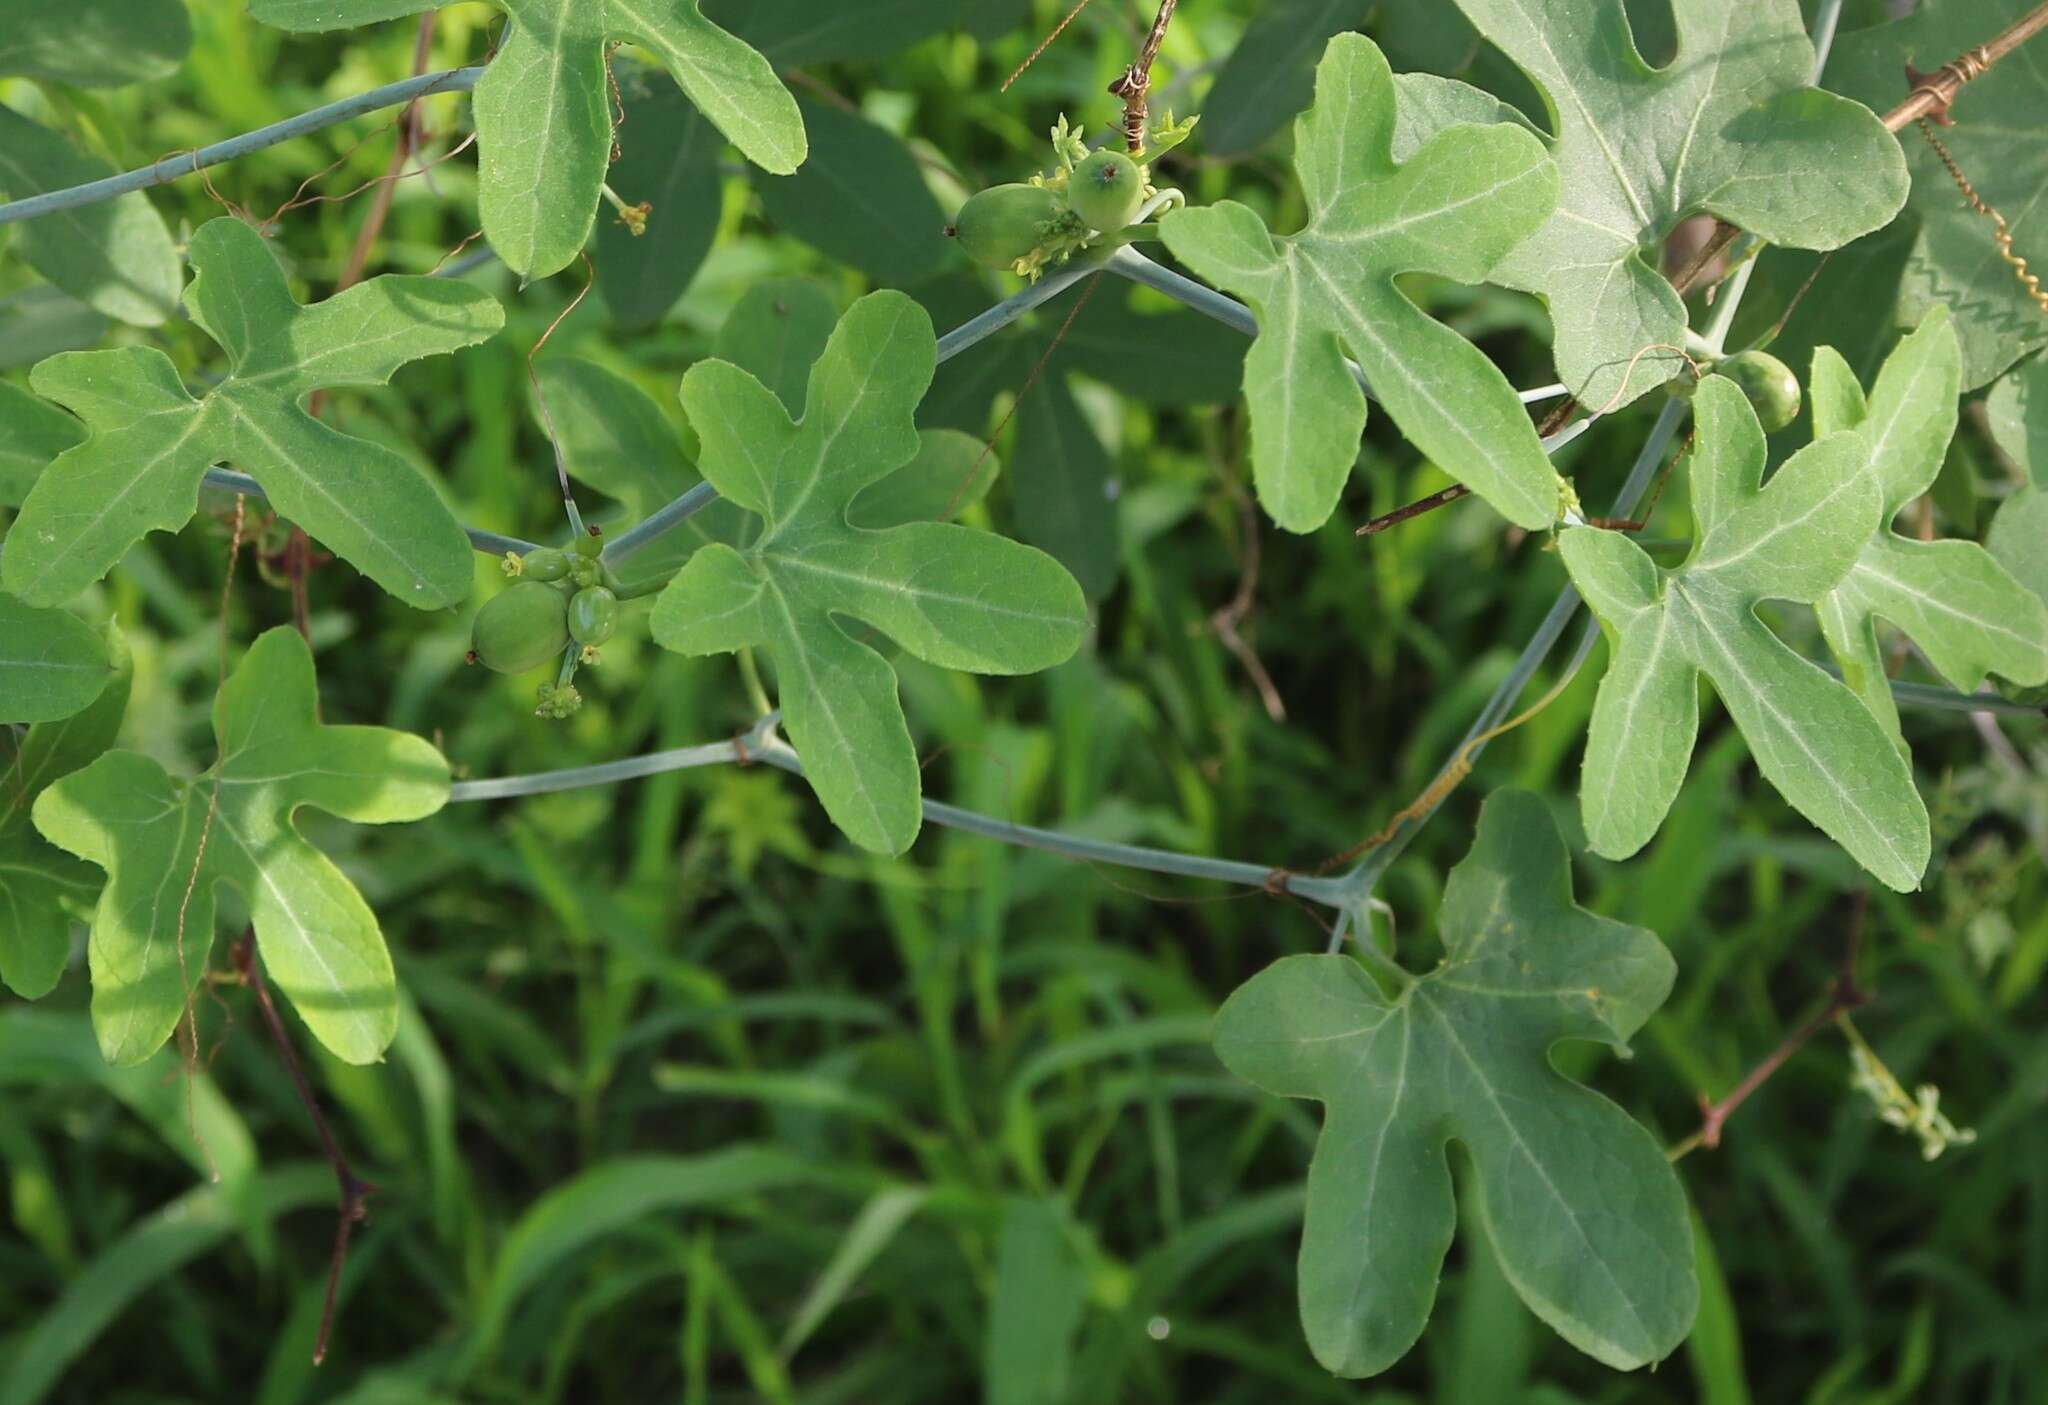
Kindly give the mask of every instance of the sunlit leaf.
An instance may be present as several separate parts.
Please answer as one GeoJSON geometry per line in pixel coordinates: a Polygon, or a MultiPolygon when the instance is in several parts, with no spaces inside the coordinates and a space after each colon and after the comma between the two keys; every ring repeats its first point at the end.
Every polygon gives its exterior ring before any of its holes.
{"type": "Polygon", "coordinates": [[[306,412],[301,403],[318,387],[383,384],[402,364],[483,341],[502,325],[503,311],[490,296],[458,280],[388,275],[367,280],[319,304],[299,305],[263,238],[237,220],[221,217],[202,227],[188,246],[196,278],[184,294],[192,317],[228,353],[230,373],[200,398],[188,392],[168,356],[148,347],[69,353],[39,363],[30,381],[37,392],[70,407],[85,423],[89,437],[54,461],[28,494],[3,556],[6,587],[31,604],[62,603],[105,574],[145,533],[176,530],[192,517],[204,470],[223,460],[257,478],[277,510],[399,599],[418,608],[440,608],[467,596],[472,572],[467,537],[430,482],[396,451],[335,431],[306,412]]]}
{"type": "Polygon", "coordinates": [[[2048,681],[2048,609],[1977,542],[1913,540],[1892,529],[1894,517],[1929,489],[1940,472],[1957,422],[1960,352],[1946,307],[1936,304],[1924,323],[1888,357],[1868,397],[1842,358],[1825,348],[1816,353],[1813,374],[1814,431],[1817,438],[1842,430],[1857,430],[1866,445],[1866,464],[1881,490],[1882,524],[1843,579],[1815,606],[1820,622],[1845,679],[1896,736],[1899,722],[1875,621],[1880,617],[1906,632],[1937,671],[1956,689],[1974,691],[1994,672],[2022,685],[2048,681]]]}
{"type": "MultiPolygon", "coordinates": [[[[546,276],[573,262],[592,232],[613,140],[613,120],[605,71],[605,45],[614,38],[638,46],[668,70],[692,104],[752,162],[772,172],[791,172],[803,161],[807,144],[796,104],[763,55],[703,17],[696,0],[499,0],[512,23],[473,96],[479,143],[479,203],[484,234],[509,267],[529,277],[546,276]]],[[[293,30],[322,31],[366,24],[431,9],[435,0],[252,0],[249,13],[262,22],[293,30]]]]}
{"type": "Polygon", "coordinates": [[[1358,452],[1367,403],[1343,361],[1350,353],[1405,436],[1511,520],[1530,529],[1548,526],[1558,513],[1558,483],[1523,406],[1501,372],[1477,348],[1418,308],[1395,284],[1402,273],[1425,272],[1478,283],[1501,257],[1542,225],[1556,198],[1556,169],[1530,132],[1508,124],[1449,127],[1398,166],[1391,155],[1397,100],[1387,63],[1371,41],[1348,33],[1332,40],[1318,70],[1316,105],[1297,123],[1295,163],[1310,211],[1306,228],[1276,240],[1252,210],[1234,202],[1176,211],[1162,222],[1167,246],[1199,275],[1247,298],[1261,327],[1246,363],[1244,388],[1250,406],[1253,468],[1260,502],[1279,525],[1293,531],[1312,531],[1332,514],[1358,452]]]}
{"type": "Polygon", "coordinates": [[[349,1063],[375,1061],[390,1042],[398,1017],[393,968],[376,918],[348,877],[297,832],[292,816],[306,804],[355,823],[384,823],[424,818],[440,809],[448,794],[448,764],[426,740],[384,728],[320,724],[312,654],[296,631],[287,625],[261,635],[222,688],[213,707],[218,760],[198,778],[178,780],[153,759],[128,751],[111,751],[45,789],[33,805],[34,823],[45,839],[107,872],[89,943],[95,1028],[108,1061],[127,1065],[145,1058],[165,1043],[206,971],[214,933],[216,886],[226,882],[247,906],[265,968],[321,1042],[349,1063]]]}
{"type": "Polygon", "coordinates": [[[1670,992],[1675,964],[1652,932],[1591,915],[1573,902],[1568,853],[1542,800],[1525,792],[1501,791],[1488,798],[1471,851],[1449,876],[1437,923],[1445,959],[1392,997],[1366,967],[1348,955],[1285,956],[1240,988],[1217,1014],[1213,1041],[1230,1070],[1274,1094],[1322,1101],[1326,1117],[1310,1168],[1298,1273],[1302,1321],[1316,1359],[1343,1376],[1371,1375],[1393,1365],[1424,1331],[1456,1222],[1447,1143],[1455,1139],[1472,1158],[1476,1193],[1466,1212],[1481,1216],[1505,1274],[1529,1308],[1580,1349],[1622,1370],[1661,1360],[1685,1337],[1697,1303],[1690,1227],[1680,1186],[1657,1142],[1615,1104],[1552,1068],[1550,1050],[1565,1039],[1604,1042],[1619,1050],[1670,992]]]}
{"type": "MultiPolygon", "coordinates": [[[[1810,87],[1815,59],[1797,0],[1671,0],[1678,50],[1672,62],[1654,69],[1639,55],[1622,0],[1457,0],[1465,15],[1541,89],[1555,118],[1553,147],[1560,177],[1557,205],[1547,224],[1491,268],[1489,279],[1540,294],[1547,301],[1554,325],[1558,377],[1586,404],[1612,408],[1677,374],[1686,319],[1682,301],[1655,264],[1662,241],[1687,214],[1712,212],[1776,245],[1829,250],[1889,223],[1906,197],[1907,176],[1898,143],[1861,104],[1810,87]]],[[[1465,120],[1498,107],[1496,98],[1448,80],[1423,80],[1465,99],[1438,107],[1437,120],[1465,120]]],[[[1405,131],[1404,140],[1420,141],[1431,128],[1405,131]]]]}
{"type": "Polygon", "coordinates": [[[1760,488],[1766,448],[1760,424],[1740,390],[1724,377],[1710,376],[1696,390],[1691,483],[1697,535],[1692,552],[1677,569],[1663,570],[1623,532],[1573,527],[1559,535],[1570,576],[1609,634],[1610,660],[1592,715],[1581,792],[1587,835],[1593,851],[1617,860],[1633,854],[1654,836],[1686,776],[1698,728],[1696,675],[1704,673],[1733,717],[1762,773],[1790,803],[1887,885],[1904,892],[1917,888],[1930,851],[1929,823],[1905,756],[1855,693],[1780,641],[1755,612],[1763,599],[1817,603],[1845,578],[1879,524],[1879,491],[1861,434],[1841,432],[1803,448],[1760,488]]]}
{"type": "Polygon", "coordinates": [[[1057,563],[1030,547],[953,524],[917,523],[876,530],[853,526],[846,515],[857,493],[915,459],[921,443],[912,418],[934,367],[935,338],[924,310],[902,294],[880,291],[860,300],[842,319],[812,372],[801,422],[754,376],[724,361],[700,361],[682,380],[682,402],[703,443],[700,468],[723,496],[763,519],[760,531],[742,549],[717,543],[700,548],[662,594],[652,615],[655,638],[678,653],[707,654],[760,646],[775,661],[784,723],[828,815],[863,847],[900,854],[920,826],[918,765],[888,662],[852,632],[853,623],[870,626],[920,658],[941,666],[986,673],[1015,673],[1047,668],[1072,654],[1086,621],[1079,588],[1057,563]]]}

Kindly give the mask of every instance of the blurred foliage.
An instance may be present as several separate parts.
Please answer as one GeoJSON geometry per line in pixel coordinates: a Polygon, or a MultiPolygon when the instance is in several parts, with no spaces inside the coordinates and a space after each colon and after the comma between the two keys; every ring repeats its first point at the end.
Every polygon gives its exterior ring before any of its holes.
{"type": "MultiPolygon", "coordinates": [[[[1316,917],[1268,897],[1089,866],[931,828],[900,863],[853,851],[791,777],[749,768],[673,773],[615,788],[463,806],[395,835],[306,820],[383,918],[407,1001],[388,1063],[345,1068],[292,1026],[344,1147],[379,1188],[341,1280],[334,1353],[310,1367],[333,1229],[333,1183],[249,996],[223,973],[200,1006],[197,1067],[106,1068],[92,1046],[81,968],[39,1005],[0,1008],[0,1402],[923,1401],[1948,1402],[2048,1401],[2048,782],[2043,723],[1913,711],[1903,719],[1936,820],[1936,864],[1921,894],[1871,893],[1858,1026],[1907,1086],[1929,1081],[1979,1140],[1930,1164],[1851,1090],[1848,1047],[1815,1039],[1680,1168],[1699,1224],[1704,1309],[1680,1360],[1618,1377],[1539,1328],[1468,1230],[1423,1347],[1371,1384],[1332,1381],[1311,1361],[1295,1315],[1295,1257],[1314,1114],[1231,1079],[1206,1043],[1221,998],[1278,955],[1322,948],[1316,917]]],[[[1376,419],[1337,517],[1312,537],[1283,537],[1246,510],[1245,417],[1225,395],[1143,393],[1151,350],[1134,336],[1121,358],[1080,343],[1040,377],[995,441],[1006,470],[981,513],[1019,532],[1018,471],[1035,462],[1101,483],[1098,633],[1081,657],[1043,677],[996,683],[900,664],[929,796],[1094,835],[1306,868],[1378,826],[1422,788],[1565,580],[1556,555],[1470,502],[1361,542],[1352,526],[1448,482],[1376,419]],[[1288,715],[1277,723],[1211,622],[1258,561],[1246,634],[1288,715]]],[[[801,190],[763,188],[731,162],[649,174],[722,203],[678,213],[677,247],[709,251],[688,284],[649,260],[575,307],[542,357],[582,357],[640,386],[681,429],[673,389],[752,286],[805,278],[839,311],[875,278],[901,280],[946,329],[1012,290],[937,244],[929,222],[971,190],[1033,170],[1059,112],[1100,127],[1145,13],[1099,0],[1004,94],[997,89],[1066,8],[1046,0],[978,4],[964,32],[902,0],[867,25],[805,34],[790,3],[761,4],[756,38],[800,71],[808,112],[849,152],[881,151],[902,244],[842,221],[807,229],[801,190]]],[[[1557,1054],[1671,1143],[1828,993],[1848,921],[1853,868],[1756,779],[1724,714],[1708,709],[1696,766],[1657,841],[1628,864],[1578,860],[1580,901],[1660,934],[1678,963],[1677,988],[1621,1065],[1570,1045],[1557,1054]]],[[[466,616],[411,612],[339,566],[310,583],[325,717],[424,732],[471,778],[547,769],[726,737],[751,720],[733,662],[661,653],[637,604],[568,724],[534,719],[530,683],[463,668],[466,616]]],[[[1187,0],[1166,42],[1154,106],[1205,112],[1196,141],[1166,163],[1194,201],[1232,195],[1287,229],[1301,218],[1282,129],[1304,64],[1272,27],[1366,25],[1401,65],[1432,62],[1526,105],[1500,58],[1430,18],[1445,5],[1187,0]],[[1261,85],[1237,43],[1274,49],[1261,85]]],[[[414,25],[299,39],[248,23],[237,0],[192,0],[193,50],[169,81],[90,93],[16,79],[0,98],[122,168],[263,124],[410,72],[414,25]]],[[[335,425],[430,462],[465,523],[535,537],[559,530],[550,452],[527,407],[524,352],[583,287],[579,265],[521,291],[494,265],[469,275],[507,302],[506,335],[330,403],[335,425]]],[[[214,500],[191,528],[138,546],[97,601],[122,622],[136,666],[124,744],[187,768],[207,757],[229,505],[214,500]]],[[[1414,946],[1488,791],[1511,782],[1547,795],[1576,851],[1578,766],[1595,673],[1493,748],[1381,889],[1414,946]]],[[[265,215],[306,191],[338,198],[384,171],[390,113],[278,146],[150,195],[180,241],[225,202],[265,215]]],[[[0,266],[0,362],[15,369],[66,345],[158,344],[189,377],[215,368],[196,328],[118,329],[10,262],[0,266]]],[[[475,228],[468,155],[399,182],[372,269],[425,272],[475,228]]],[[[1876,248],[1831,263],[1794,334],[1873,367],[1888,332],[1865,289],[1903,259],[1876,248]]],[[[1541,307],[1515,293],[1417,287],[1523,386],[1551,379],[1541,307]]],[[[997,427],[1073,303],[1058,300],[954,370],[992,369],[933,422],[997,427]]],[[[275,230],[304,292],[330,290],[371,204],[368,194],[301,204],[275,230]]],[[[1657,407],[1647,402],[1604,422],[1561,457],[1591,503],[1612,496],[1657,407]]],[[[226,624],[237,642],[292,617],[275,559],[238,580],[226,624]]],[[[440,13],[431,63],[476,62],[495,12],[465,3],[440,13]]],[[[467,131],[463,98],[422,105],[437,156],[467,131]]],[[[2011,481],[1973,413],[1962,440],[1995,491],[2011,481]]],[[[1155,295],[1104,286],[1117,318],[1170,315],[1155,295]]],[[[1645,536],[1685,538],[1684,493],[1671,492],[1645,536]]]]}

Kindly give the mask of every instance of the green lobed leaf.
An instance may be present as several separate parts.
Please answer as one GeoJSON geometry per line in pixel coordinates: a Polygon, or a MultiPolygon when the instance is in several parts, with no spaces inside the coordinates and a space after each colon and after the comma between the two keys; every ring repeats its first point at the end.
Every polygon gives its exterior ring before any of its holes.
{"type": "Polygon", "coordinates": [[[1275,240],[1252,210],[1234,202],[1176,211],[1163,221],[1162,234],[1174,254],[1207,279],[1247,298],[1261,328],[1246,362],[1244,388],[1250,405],[1253,467],[1260,502],[1280,526],[1299,533],[1315,529],[1331,516],[1356,457],[1367,404],[1342,359],[1348,350],[1405,436],[1511,520],[1530,529],[1548,526],[1558,513],[1558,483],[1525,410],[1503,375],[1477,348],[1415,306],[1396,286],[1396,275],[1422,271],[1473,283],[1545,220],[1555,200],[1556,170],[1534,136],[1512,125],[1448,127],[1398,166],[1391,155],[1396,115],[1395,85],[1383,55],[1369,40],[1347,33],[1332,40],[1318,69],[1316,105],[1297,123],[1295,163],[1311,215],[1301,233],[1275,240]]]}
{"type": "MultiPolygon", "coordinates": [[[[763,55],[704,17],[696,0],[496,0],[511,19],[507,34],[473,96],[479,143],[479,206],[484,234],[509,267],[530,278],[551,275],[577,258],[593,229],[614,135],[603,50],[615,38],[640,47],[667,70],[696,109],[754,164],[778,174],[793,171],[805,160],[806,138],[795,102],[763,55]]],[[[430,0],[252,0],[249,13],[262,22],[291,30],[322,31],[370,23],[430,9],[430,0]]]]}
{"type": "MultiPolygon", "coordinates": [[[[1907,207],[1919,223],[1895,308],[1900,325],[1916,325],[1939,303],[1952,309],[1962,350],[1962,386],[1966,391],[1988,383],[2029,350],[2048,343],[2048,320],[1996,252],[1991,221],[1968,206],[1935,152],[1916,131],[1900,134],[1912,185],[1907,207]]],[[[2048,233],[2048,144],[2039,139],[2043,111],[2048,111],[2048,65],[2031,42],[1965,85],[1951,106],[1955,124],[1936,131],[1984,201],[2004,215],[2020,255],[2039,249],[2048,233]]],[[[1921,0],[1908,18],[1842,35],[1830,60],[1827,84],[1883,112],[1908,97],[1907,64],[1931,71],[1990,39],[2033,7],[2035,0],[1921,0]]]]}
{"type": "MultiPolygon", "coordinates": [[[[38,999],[52,989],[60,977],[70,951],[68,906],[88,904],[101,889],[100,875],[93,867],[50,845],[30,826],[30,812],[36,797],[54,781],[87,764],[112,746],[127,705],[131,677],[118,634],[108,630],[114,651],[101,646],[102,685],[85,706],[58,720],[39,721],[22,732],[0,728],[0,872],[0,980],[24,999],[38,999]],[[109,652],[118,652],[118,665],[106,666],[109,652]]],[[[0,595],[0,618],[16,604],[0,595]]]]}
{"type": "MultiPolygon", "coordinates": [[[[1678,54],[1664,67],[1651,68],[1638,53],[1623,0],[1457,0],[1468,19],[1541,89],[1554,116],[1559,198],[1549,221],[1489,270],[1490,280],[1540,294],[1550,306],[1559,378],[1585,403],[1613,409],[1679,373],[1686,318],[1682,300],[1654,264],[1656,251],[1682,218],[1699,212],[1714,213],[1776,245],[1831,250],[1890,222],[1905,199],[1908,179],[1897,141],[1863,105],[1809,86],[1815,61],[1797,0],[1671,0],[1678,54]]],[[[1491,111],[1498,100],[1464,88],[1464,107],[1491,111]]],[[[1417,127],[1406,138],[1420,141],[1431,129],[1417,127]]]]}
{"type": "MultiPolygon", "coordinates": [[[[141,193],[135,191],[112,200],[51,213],[20,225],[15,242],[16,252],[44,278],[104,315],[139,326],[158,326],[176,309],[182,274],[177,251],[164,221],[141,193]]],[[[0,105],[0,198],[20,198],[85,183],[116,174],[110,163],[81,151],[72,141],[0,105]]]]}
{"type": "Polygon", "coordinates": [[[606,180],[626,204],[651,204],[644,233],[635,236],[620,219],[606,218],[598,224],[595,259],[598,285],[617,322],[634,329],[659,323],[689,285],[713,245],[722,213],[722,193],[717,160],[722,145],[716,131],[677,89],[648,70],[619,73],[624,115],[617,132],[621,153],[606,180]]]}
{"type": "Polygon", "coordinates": [[[1675,570],[1659,570],[1648,554],[1620,532],[1574,526],[1558,536],[1566,568],[1609,635],[1610,661],[1593,710],[1580,793],[1592,850],[1615,860],[1632,855],[1654,836],[1685,778],[1698,729],[1696,675],[1704,673],[1733,717],[1766,779],[1797,809],[1890,888],[1916,889],[1930,853],[1929,823],[1906,758],[1856,694],[1783,643],[1755,614],[1762,599],[1818,602],[1846,576],[1879,523],[1879,492],[1861,435],[1844,431],[1808,445],[1760,487],[1766,449],[1761,425],[1740,390],[1724,377],[1709,376],[1696,389],[1691,481],[1697,536],[1690,557],[1675,570]]]}
{"type": "Polygon", "coordinates": [[[793,417],[802,415],[809,369],[823,352],[840,315],[831,297],[813,279],[781,278],[761,281],[750,286],[721,326],[713,347],[713,355],[743,368],[774,391],[793,417]]]}
{"type": "Polygon", "coordinates": [[[334,430],[306,413],[301,402],[319,387],[381,384],[410,360],[479,343],[502,326],[502,308],[487,294],[457,280],[387,275],[367,280],[319,304],[298,305],[263,238],[235,218],[219,218],[200,228],[188,245],[195,278],[184,294],[192,318],[227,351],[231,372],[201,399],[188,394],[169,358],[150,347],[61,354],[37,365],[30,381],[37,392],[68,407],[86,423],[87,439],[59,456],[28,493],[0,566],[7,588],[31,604],[59,604],[101,577],[148,531],[179,529],[193,515],[204,470],[222,460],[255,476],[278,511],[403,602],[427,610],[464,599],[473,575],[467,537],[432,485],[412,464],[390,449],[334,430]]]}
{"type": "Polygon", "coordinates": [[[0,75],[16,75],[87,87],[114,86],[169,77],[182,64],[192,42],[191,25],[182,0],[67,0],[59,5],[37,0],[17,0],[6,7],[5,23],[0,25],[0,75]]]}
{"type": "Polygon", "coordinates": [[[936,345],[928,315],[905,295],[884,290],[862,298],[842,319],[812,370],[801,422],[754,376],[724,361],[700,361],[683,377],[681,400],[702,442],[700,468],[723,496],[762,519],[761,531],[743,549],[716,543],[699,549],[658,600],[651,621],[657,641],[683,654],[708,654],[760,646],[775,662],[784,724],[830,817],[862,847],[900,854],[920,826],[918,767],[888,662],[848,629],[852,621],[875,628],[914,655],[942,667],[1012,674],[1046,668],[1072,655],[1086,622],[1080,590],[1058,564],[1030,547],[952,524],[914,522],[876,531],[851,525],[846,511],[857,493],[915,459],[921,446],[912,415],[932,376],[936,345]]]}
{"type": "Polygon", "coordinates": [[[1227,1068],[1272,1093],[1322,1101],[1326,1116],[1309,1171],[1299,1270],[1302,1322],[1316,1359],[1338,1375],[1365,1376],[1387,1369],[1416,1342],[1428,1320],[1456,1218],[1446,1144],[1455,1138],[1472,1158],[1475,1194],[1466,1211],[1480,1217],[1506,1277],[1530,1309],[1579,1349],[1620,1370],[1662,1360],[1686,1335],[1698,1300],[1684,1193],[1656,1140],[1610,1100],[1555,1071],[1548,1055],[1561,1040],[1601,1041],[1626,1054],[1628,1039],[1669,994],[1675,964],[1652,932],[1589,914],[1573,901],[1568,852],[1543,801],[1528,792],[1498,791],[1486,800],[1470,854],[1450,872],[1438,920],[1445,960],[1391,998],[1364,966],[1348,955],[1285,956],[1236,991],[1217,1014],[1212,1041],[1227,1068]]]}
{"type": "Polygon", "coordinates": [[[1971,541],[1923,541],[1900,535],[1892,527],[1895,516],[1930,488],[1941,470],[1957,423],[1961,352],[1946,306],[1936,304],[1918,330],[1903,340],[1886,361],[1866,402],[1862,388],[1842,358],[1826,347],[1816,352],[1813,371],[1815,436],[1854,429],[1865,441],[1867,470],[1880,486],[1882,522],[1847,574],[1815,607],[1823,630],[1845,680],[1897,738],[1900,724],[1875,623],[1880,616],[1905,632],[1940,674],[1957,690],[1974,691],[1994,672],[2025,686],[2048,681],[2048,605],[2044,605],[1985,548],[1971,541]]]}
{"type": "Polygon", "coordinates": [[[809,99],[798,102],[811,147],[804,163],[791,175],[756,174],[755,183],[770,221],[838,262],[860,270],[882,284],[906,284],[923,280],[947,261],[946,220],[908,146],[897,136],[861,115],[809,99]]]}
{"type": "Polygon", "coordinates": [[[320,724],[312,652],[288,625],[259,635],[216,698],[213,716],[219,757],[207,772],[191,781],[174,778],[156,761],[131,751],[110,752],[45,789],[33,804],[33,821],[45,840],[107,871],[89,943],[95,1028],[108,1061],[127,1065],[148,1057],[167,1040],[208,965],[218,884],[236,888],[250,915],[266,970],[324,1046],[349,1063],[378,1059],[396,1031],[397,1005],[392,964],[375,916],[343,872],[297,833],[292,816],[304,804],[357,823],[394,823],[433,815],[446,800],[450,774],[441,754],[421,738],[382,728],[320,724]]]}

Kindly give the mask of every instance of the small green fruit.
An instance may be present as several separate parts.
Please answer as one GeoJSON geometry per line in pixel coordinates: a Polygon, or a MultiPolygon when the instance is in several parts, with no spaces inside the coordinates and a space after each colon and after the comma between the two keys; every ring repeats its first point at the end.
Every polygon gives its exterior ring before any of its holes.
{"type": "Polygon", "coordinates": [[[1069,203],[1074,212],[1093,229],[1106,232],[1122,229],[1133,221],[1144,199],[1144,182],[1138,167],[1130,157],[1119,151],[1103,148],[1092,153],[1074,169],[1069,179],[1069,203]]]}
{"type": "Polygon", "coordinates": [[[526,553],[522,559],[521,575],[525,578],[545,583],[562,580],[568,573],[570,565],[568,555],[559,549],[543,547],[526,553]]]}
{"type": "Polygon", "coordinates": [[[1043,187],[1024,184],[1004,184],[978,192],[962,206],[951,228],[962,248],[975,263],[991,269],[1006,270],[1033,251],[1043,239],[1046,225],[1057,217],[1059,210],[1057,195],[1043,187]]]}
{"type": "Polygon", "coordinates": [[[1751,350],[1739,353],[1715,364],[1713,372],[1733,380],[1750,402],[1766,432],[1773,433],[1786,427],[1796,419],[1802,403],[1801,389],[1797,378],[1783,362],[1762,351],[1751,350]]]}
{"type": "Polygon", "coordinates": [[[619,608],[615,593],[602,585],[579,590],[571,599],[568,606],[567,626],[570,637],[585,646],[598,646],[609,640],[616,631],[619,608]]]}
{"type": "Polygon", "coordinates": [[[567,620],[568,604],[562,592],[549,584],[522,579],[486,603],[478,612],[473,626],[472,651],[477,661],[498,672],[516,675],[544,665],[562,652],[569,643],[567,620]]]}

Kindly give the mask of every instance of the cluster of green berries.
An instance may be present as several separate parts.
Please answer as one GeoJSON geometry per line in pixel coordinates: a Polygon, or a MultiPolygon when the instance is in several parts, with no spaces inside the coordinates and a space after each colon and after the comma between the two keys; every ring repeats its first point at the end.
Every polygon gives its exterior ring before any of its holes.
{"type": "Polygon", "coordinates": [[[1169,115],[1166,126],[1153,134],[1149,151],[1132,154],[1109,148],[1090,151],[1063,117],[1051,135],[1058,165],[1051,175],[985,189],[966,201],[948,231],[973,261],[992,270],[1011,271],[1035,279],[1042,270],[1107,237],[1114,238],[1137,220],[1151,197],[1163,194],[1178,202],[1179,192],[1155,190],[1145,161],[1185,139],[1194,122],[1173,123],[1169,115]]]}
{"type": "Polygon", "coordinates": [[[572,681],[577,664],[596,664],[599,648],[617,629],[619,606],[615,592],[604,584],[597,537],[580,537],[571,551],[543,547],[524,554],[508,553],[502,566],[515,583],[481,607],[474,622],[470,658],[499,673],[524,673],[563,658],[561,678],[540,688],[536,714],[552,718],[565,718],[580,708],[581,698],[572,681]]]}

